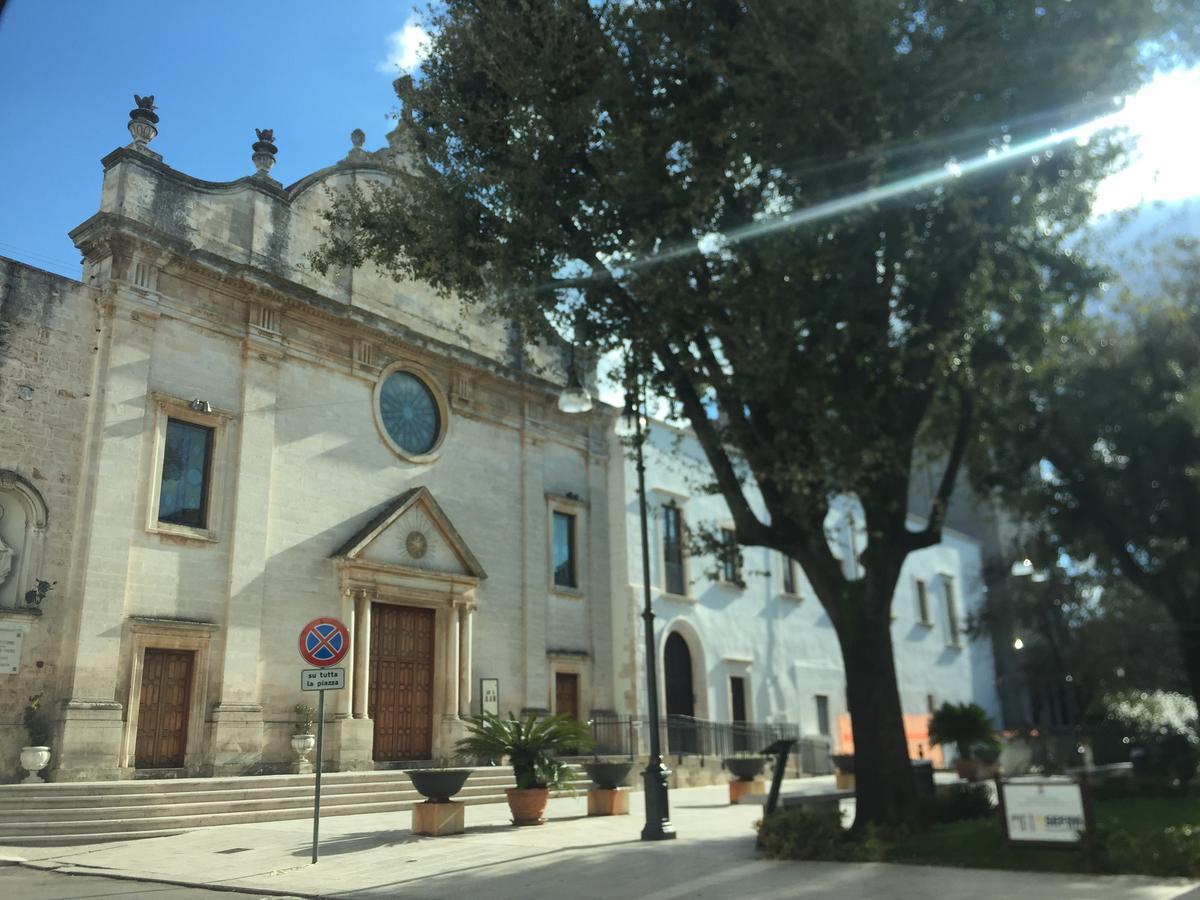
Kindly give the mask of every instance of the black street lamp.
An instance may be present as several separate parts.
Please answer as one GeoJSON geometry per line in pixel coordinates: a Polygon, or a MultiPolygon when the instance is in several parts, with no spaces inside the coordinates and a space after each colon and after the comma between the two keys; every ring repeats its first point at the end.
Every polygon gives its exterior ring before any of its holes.
{"type": "Polygon", "coordinates": [[[647,766],[643,773],[646,822],[641,834],[642,840],[660,840],[675,839],[676,833],[669,817],[668,778],[670,771],[663,763],[660,742],[657,673],[649,558],[648,512],[645,488],[645,470],[643,450],[645,435],[638,394],[632,390],[627,393],[625,407],[616,430],[619,436],[632,439],[636,454],[644,595],[643,617],[645,636],[649,726],[650,734],[650,754],[647,766]]]}

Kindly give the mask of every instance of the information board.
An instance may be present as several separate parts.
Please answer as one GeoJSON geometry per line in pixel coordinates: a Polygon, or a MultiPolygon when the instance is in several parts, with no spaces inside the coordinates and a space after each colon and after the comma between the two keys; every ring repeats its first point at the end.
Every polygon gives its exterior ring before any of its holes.
{"type": "Polygon", "coordinates": [[[481,710],[482,714],[499,715],[499,680],[495,678],[480,678],[480,694],[481,710]]]}
{"type": "Polygon", "coordinates": [[[1038,780],[1021,780],[1000,782],[1001,800],[1006,832],[1011,842],[1068,845],[1078,843],[1081,833],[1087,829],[1087,817],[1082,785],[1070,779],[1038,780]]]}
{"type": "Polygon", "coordinates": [[[23,640],[23,632],[19,630],[1,629],[0,634],[0,674],[15,674],[19,673],[21,661],[23,640]]]}

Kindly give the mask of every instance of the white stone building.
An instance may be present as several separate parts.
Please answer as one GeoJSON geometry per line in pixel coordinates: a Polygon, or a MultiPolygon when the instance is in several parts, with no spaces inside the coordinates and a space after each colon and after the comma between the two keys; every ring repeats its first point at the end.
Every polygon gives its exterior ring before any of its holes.
{"type": "MultiPolygon", "coordinates": [[[[828,737],[835,753],[849,742],[844,671],[834,629],[798,565],[766,547],[742,547],[739,577],[714,557],[690,558],[673,536],[690,525],[733,531],[732,519],[722,497],[696,489],[711,479],[701,448],[689,431],[652,420],[644,447],[650,536],[650,569],[659,663],[660,707],[664,714],[721,722],[791,723],[802,735],[828,737]]],[[[941,543],[908,556],[894,599],[892,632],[901,699],[913,755],[931,753],[924,732],[926,714],[943,702],[977,702],[1000,724],[990,645],[969,639],[964,630],[968,614],[979,609],[984,597],[980,547],[976,540],[947,527],[941,543]]],[[[634,462],[626,455],[626,490],[620,499],[625,523],[625,551],[629,569],[628,604],[641,606],[642,573],[634,462]]],[[[861,512],[849,508],[850,516],[832,514],[826,525],[849,576],[865,541],[861,512]]],[[[645,706],[644,688],[628,692],[642,710],[645,706]]],[[[643,672],[641,646],[633,672],[643,672]]],[[[674,729],[671,735],[686,747],[687,738],[674,729]]],[[[756,495],[750,500],[762,512],[756,495]]]]}
{"type": "MultiPolygon", "coordinates": [[[[498,686],[497,709],[634,717],[644,710],[640,548],[633,466],[612,434],[615,409],[566,416],[556,407],[569,356],[566,346],[526,349],[507,323],[480,318],[419,284],[398,284],[370,269],[319,276],[305,262],[317,245],[327,190],[383,177],[383,164],[404,151],[403,121],[380,152],[366,152],[356,131],[346,158],[285,188],[269,176],[276,151],[268,132],[253,146],[257,173],[231,182],[206,182],[173,169],[148,145],[158,117],[142,103],[130,114],[134,143],[106,155],[99,212],[70,232],[84,258],[80,283],[0,259],[0,771],[16,776],[22,707],[38,694],[54,719],[52,778],[115,779],[155,773],[231,774],[287,770],[300,690],[299,630],[314,617],[339,617],[351,631],[347,689],[329,693],[325,762],[342,770],[446,756],[461,731],[461,716],[480,711],[480,680],[498,686]]],[[[807,733],[834,732],[845,701],[837,641],[799,571],[786,585],[777,558],[749,548],[745,590],[704,580],[699,561],[679,561],[680,590],[668,590],[662,532],[671,501],[688,521],[723,517],[718,499],[689,495],[693,445],[656,426],[647,452],[653,517],[652,564],[665,711],[709,720],[788,721],[807,733]]],[[[907,567],[895,630],[906,712],[923,713],[930,698],[993,701],[986,656],[953,637],[944,609],[964,614],[978,599],[978,549],[950,534],[942,545],[913,556],[907,567]],[[917,578],[925,583],[928,623],[918,620],[917,578]]]]}

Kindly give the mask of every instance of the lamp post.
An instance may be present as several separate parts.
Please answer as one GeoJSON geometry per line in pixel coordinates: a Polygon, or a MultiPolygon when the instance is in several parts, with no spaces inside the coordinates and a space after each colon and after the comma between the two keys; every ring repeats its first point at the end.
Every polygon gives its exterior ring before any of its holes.
{"type": "Polygon", "coordinates": [[[644,600],[642,616],[644,622],[650,741],[650,753],[647,766],[643,773],[646,822],[641,833],[642,840],[662,840],[673,839],[677,836],[669,817],[668,778],[669,770],[662,761],[660,739],[656,658],[649,559],[648,513],[645,489],[645,471],[643,445],[645,439],[639,397],[633,390],[626,394],[626,404],[617,428],[618,436],[632,438],[636,454],[644,600]]]}

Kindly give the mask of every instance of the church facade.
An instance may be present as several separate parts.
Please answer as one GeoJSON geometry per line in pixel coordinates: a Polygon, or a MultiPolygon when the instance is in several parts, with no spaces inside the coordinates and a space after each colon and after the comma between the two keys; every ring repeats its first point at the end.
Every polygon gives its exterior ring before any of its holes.
{"type": "MultiPolygon", "coordinates": [[[[337,617],[351,632],[346,688],[327,694],[326,764],[344,770],[449,756],[466,715],[481,711],[480,685],[500,712],[563,712],[578,717],[636,715],[641,707],[640,555],[631,469],[611,430],[617,411],[602,405],[580,416],[558,410],[570,358],[567,346],[525,347],[506,323],[471,314],[419,283],[400,284],[368,268],[319,276],[305,262],[317,245],[328,191],[380,179],[405,152],[403,121],[382,150],[367,152],[357,130],[344,160],[286,187],[269,176],[277,149],[270,131],[253,144],[255,174],[230,182],[205,182],[173,169],[151,147],[159,117],[140,97],[129,123],[134,142],[105,156],[100,210],[70,233],[84,259],[80,282],[0,259],[0,718],[0,768],[16,776],[22,711],[35,696],[53,720],[51,779],[118,779],[154,773],[213,775],[287,770],[301,693],[299,629],[314,617],[337,617]]],[[[698,671],[692,713],[728,720],[734,708],[725,679],[755,672],[742,715],[790,717],[812,731],[804,711],[820,695],[840,697],[837,653],[809,623],[784,615],[766,631],[799,629],[779,645],[746,633],[744,649],[719,649],[698,671]],[[803,672],[809,650],[819,654],[830,684],[817,691],[803,672]]],[[[658,627],[664,650],[673,633],[718,648],[728,633],[729,604],[684,606],[663,587],[658,627]]],[[[922,694],[929,678],[963,679],[952,667],[916,673],[922,694]]],[[[770,602],[798,605],[804,619],[817,605],[771,594],[770,602]]]]}

